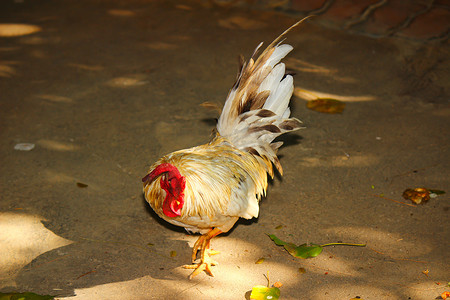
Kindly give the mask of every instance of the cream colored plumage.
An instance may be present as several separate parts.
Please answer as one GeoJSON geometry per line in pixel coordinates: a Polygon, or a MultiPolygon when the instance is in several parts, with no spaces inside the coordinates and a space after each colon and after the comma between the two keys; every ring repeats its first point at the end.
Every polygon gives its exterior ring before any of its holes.
{"type": "Polygon", "coordinates": [[[258,216],[259,209],[258,204],[260,196],[264,194],[267,186],[267,178],[266,171],[257,158],[250,153],[238,150],[223,137],[217,136],[208,144],[175,152],[165,156],[156,162],[155,166],[165,163],[169,163],[177,167],[186,179],[186,184],[184,196],[185,202],[181,212],[181,216],[174,218],[167,217],[162,211],[162,204],[166,195],[159,186],[159,182],[153,181],[144,192],[149,203],[160,216],[167,221],[176,225],[185,227],[189,232],[207,233],[211,227],[218,227],[222,232],[226,232],[232,227],[239,216],[249,219],[258,216]],[[233,220],[232,224],[227,225],[233,220]]]}
{"type": "Polygon", "coordinates": [[[293,91],[293,77],[285,74],[285,65],[279,61],[292,50],[292,46],[279,43],[280,39],[291,29],[299,24],[302,20],[287,30],[273,42],[256,59],[261,43],[256,49],[250,60],[242,65],[236,81],[228,96],[218,122],[214,138],[207,144],[174,152],[163,157],[151,166],[148,175],[143,178],[145,198],[159,216],[170,223],[186,228],[190,232],[200,232],[202,235],[194,246],[192,257],[193,264],[183,267],[196,270],[189,276],[191,278],[204,270],[212,276],[211,266],[217,263],[210,258],[209,242],[211,238],[221,233],[229,231],[240,217],[248,219],[259,216],[259,199],[266,194],[267,182],[267,173],[273,178],[273,164],[282,175],[282,169],[276,154],[277,149],[281,146],[281,142],[271,143],[277,136],[301,128],[301,122],[295,118],[290,118],[289,102],[293,91]],[[194,265],[198,249],[201,253],[200,262],[194,265]]]}

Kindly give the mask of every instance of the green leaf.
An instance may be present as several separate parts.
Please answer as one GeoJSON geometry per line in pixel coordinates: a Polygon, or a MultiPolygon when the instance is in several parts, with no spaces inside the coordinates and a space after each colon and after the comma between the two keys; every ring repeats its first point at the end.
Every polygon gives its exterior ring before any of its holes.
{"type": "Polygon", "coordinates": [[[317,256],[322,253],[323,247],[340,245],[349,246],[353,246],[364,247],[367,245],[363,244],[337,243],[330,243],[321,245],[315,244],[304,244],[297,246],[295,244],[286,242],[280,239],[272,234],[267,235],[273,240],[275,244],[279,246],[283,246],[292,256],[303,259],[312,258],[317,256]]]}
{"type": "Polygon", "coordinates": [[[255,300],[275,300],[279,299],[280,295],[280,291],[279,288],[275,287],[269,288],[271,287],[261,286],[254,286],[252,289],[251,296],[250,294],[250,299],[255,300]]]}
{"type": "Polygon", "coordinates": [[[299,246],[297,246],[294,244],[283,241],[274,235],[269,233],[269,237],[273,240],[276,245],[280,246],[284,246],[284,247],[291,255],[295,257],[304,259],[318,256],[322,251],[323,250],[321,246],[320,245],[312,244],[308,246],[307,244],[303,244],[299,246]]]}
{"type": "Polygon", "coordinates": [[[432,193],[433,193],[437,195],[441,195],[446,193],[445,191],[439,190],[435,190],[429,189],[429,192],[432,193]]]}
{"type": "Polygon", "coordinates": [[[273,240],[276,245],[283,246],[283,245],[287,244],[287,243],[279,239],[279,238],[272,234],[267,235],[273,240]]]}
{"type": "Polygon", "coordinates": [[[23,293],[0,293],[0,300],[50,300],[54,299],[54,296],[46,295],[41,295],[30,292],[25,292],[23,293]]]}
{"type": "Polygon", "coordinates": [[[303,244],[299,246],[295,246],[294,244],[287,244],[283,246],[285,247],[285,248],[292,256],[303,259],[312,258],[317,256],[322,252],[323,248],[319,245],[314,244],[306,245],[308,244],[303,244]]]}

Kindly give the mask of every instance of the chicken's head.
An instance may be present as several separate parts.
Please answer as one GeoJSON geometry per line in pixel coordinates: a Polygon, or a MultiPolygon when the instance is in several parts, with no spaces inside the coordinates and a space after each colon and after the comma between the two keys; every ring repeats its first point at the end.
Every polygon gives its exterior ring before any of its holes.
{"type": "Polygon", "coordinates": [[[184,201],[185,177],[182,176],[177,168],[171,164],[167,163],[163,163],[158,166],[151,172],[144,177],[142,181],[149,184],[159,177],[161,177],[160,181],[160,185],[162,189],[166,192],[166,196],[162,206],[164,214],[169,217],[176,217],[181,215],[181,208],[183,207],[184,201]]]}

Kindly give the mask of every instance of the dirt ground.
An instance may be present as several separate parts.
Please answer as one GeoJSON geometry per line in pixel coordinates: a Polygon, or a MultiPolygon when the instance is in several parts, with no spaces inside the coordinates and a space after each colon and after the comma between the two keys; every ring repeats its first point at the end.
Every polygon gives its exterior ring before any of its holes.
{"type": "Polygon", "coordinates": [[[0,23],[19,24],[15,27],[0,27],[0,123],[1,129],[0,292],[26,291],[54,295],[59,299],[247,299],[253,286],[267,284],[264,274],[269,273],[271,283],[281,281],[281,299],[434,299],[449,289],[449,151],[449,42],[417,43],[403,39],[374,39],[322,27],[312,20],[290,33],[285,41],[296,47],[284,61],[295,73],[295,95],[292,100],[292,115],[302,120],[307,128],[282,138],[286,145],[279,151],[285,174],[271,182],[258,219],[240,221],[232,231],[213,240],[213,248],[221,251],[213,278],[203,274],[189,281],[190,271],[179,267],[189,262],[192,244],[198,238],[160,220],[144,201],[141,180],[151,163],[166,153],[208,142],[217,114],[199,106],[206,101],[222,104],[236,76],[238,54],[249,57],[260,40],[268,43],[299,18],[269,11],[216,7],[199,2],[173,1],[24,1],[3,1],[0,5],[0,23]],[[304,260],[294,258],[267,237],[267,232],[297,244],[309,242],[323,244],[332,242],[367,243],[366,247],[328,247],[316,258],[304,260]],[[343,100],[347,105],[342,114],[323,114],[307,109],[304,101],[312,95],[343,100]],[[415,207],[401,197],[405,188],[427,187],[448,192],[415,207]],[[33,143],[36,147],[30,151],[14,150],[17,143],[33,143]],[[262,264],[254,264],[259,258],[266,258],[262,264]]]}

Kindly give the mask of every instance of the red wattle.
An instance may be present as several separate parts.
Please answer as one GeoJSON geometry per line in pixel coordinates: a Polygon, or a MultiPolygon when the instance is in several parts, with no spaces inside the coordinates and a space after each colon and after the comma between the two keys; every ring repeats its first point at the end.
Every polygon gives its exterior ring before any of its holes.
{"type": "Polygon", "coordinates": [[[173,178],[168,184],[167,180],[161,180],[160,183],[161,187],[166,191],[166,197],[163,203],[163,212],[166,216],[171,217],[176,217],[181,215],[181,209],[184,205],[184,201],[185,177],[181,176],[178,178],[173,178]]]}
{"type": "Polygon", "coordinates": [[[176,217],[181,215],[181,207],[179,208],[178,209],[174,207],[174,204],[176,204],[176,200],[168,194],[167,195],[163,203],[163,212],[166,216],[171,217],[176,217]]]}
{"type": "Polygon", "coordinates": [[[149,184],[163,173],[167,173],[166,176],[162,177],[160,181],[160,185],[162,189],[166,191],[166,196],[163,203],[163,212],[166,216],[171,217],[176,217],[181,215],[181,209],[184,204],[185,177],[182,176],[179,171],[176,167],[168,163],[165,163],[158,166],[150,173],[143,178],[142,181],[145,182],[145,185],[149,184]]]}

